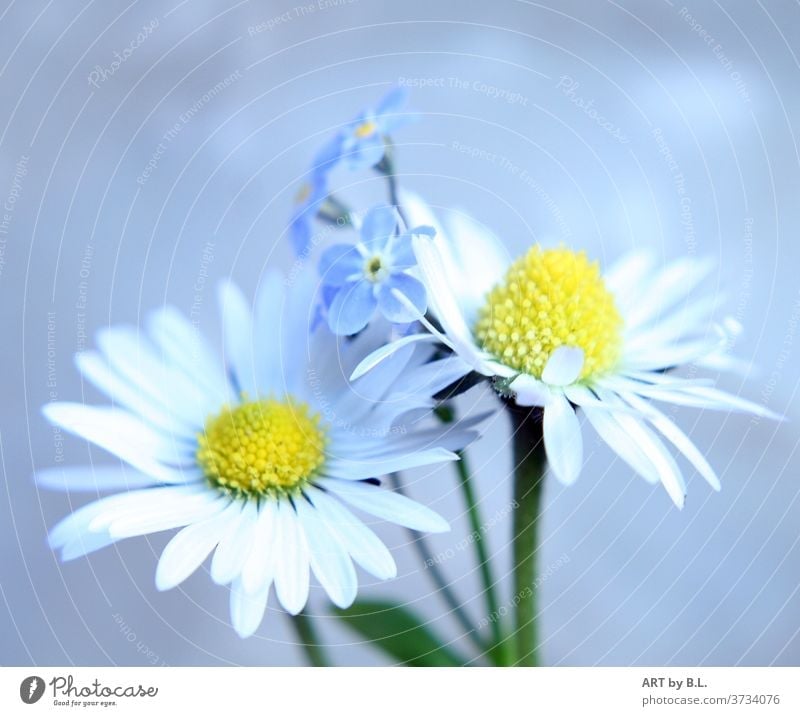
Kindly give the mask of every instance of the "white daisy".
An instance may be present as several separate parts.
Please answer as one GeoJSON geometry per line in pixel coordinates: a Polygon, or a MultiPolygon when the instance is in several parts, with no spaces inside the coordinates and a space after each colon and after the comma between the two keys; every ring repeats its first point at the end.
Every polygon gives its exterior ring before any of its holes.
{"type": "Polygon", "coordinates": [[[687,301],[686,296],[708,276],[714,264],[689,257],[659,269],[650,255],[635,253],[622,259],[605,275],[581,252],[535,246],[518,260],[510,261],[497,239],[462,214],[454,214],[445,227],[416,196],[407,194],[401,199],[412,223],[433,225],[437,238],[414,237],[414,248],[431,313],[439,325],[419,317],[429,331],[408,336],[376,351],[354,370],[353,379],[363,375],[398,350],[417,342],[440,341],[461,358],[463,375],[472,371],[492,379],[497,390],[520,405],[543,408],[543,434],[548,461],[558,480],[569,485],[577,478],[583,463],[581,426],[575,410],[579,406],[598,435],[640,475],[650,482],[661,482],[677,506],[683,506],[686,487],[680,468],[661,438],[672,443],[716,491],[721,487],[715,472],[687,435],[652,402],[661,401],[680,405],[750,412],[762,416],[777,417],[764,407],[714,388],[710,380],[684,379],[666,371],[687,364],[721,369],[736,365],[723,351],[731,335],[711,320],[718,302],[713,295],[687,301]]]}
{"type": "Polygon", "coordinates": [[[273,274],[263,282],[253,314],[239,290],[227,283],[220,290],[227,371],[189,321],[169,306],[150,315],[145,336],[128,327],[112,327],[98,334],[99,351],[79,353],[75,359],[83,376],[111,398],[114,406],[100,407],[64,402],[48,404],[42,411],[52,423],[109,451],[127,466],[47,469],[36,476],[40,485],[68,489],[113,490],[117,492],[74,511],[53,528],[48,539],[65,561],[83,556],[123,538],[181,528],[164,549],[156,569],[156,585],[162,591],[176,586],[194,572],[213,551],[209,575],[219,585],[231,584],[230,608],[233,625],[242,638],[251,635],[261,623],[272,584],[282,607],[297,615],[308,602],[310,570],[335,604],[345,608],[353,602],[358,584],[354,563],[381,580],[395,577],[396,567],[390,551],[350,508],[416,530],[439,532],[449,529],[445,520],[431,510],[377,484],[376,477],[400,470],[458,459],[455,453],[476,436],[471,423],[449,426],[419,424],[419,415],[435,405],[431,397],[452,381],[459,368],[452,359],[431,360],[432,347],[411,346],[362,379],[350,384],[347,378],[359,361],[386,340],[381,326],[374,326],[353,339],[337,339],[322,325],[310,334],[313,285],[299,284],[284,292],[282,277],[273,274]]]}

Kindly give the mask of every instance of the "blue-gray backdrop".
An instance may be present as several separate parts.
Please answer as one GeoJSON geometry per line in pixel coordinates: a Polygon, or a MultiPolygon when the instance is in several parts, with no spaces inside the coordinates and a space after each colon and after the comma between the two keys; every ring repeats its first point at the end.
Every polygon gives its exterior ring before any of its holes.
{"type": "MultiPolygon", "coordinates": [[[[303,660],[283,613],[271,608],[257,636],[242,642],[229,627],[226,590],[213,586],[203,569],[179,589],[159,594],[153,584],[154,563],[167,535],[133,540],[61,566],[44,542],[48,525],[88,497],[37,491],[30,477],[36,468],[111,459],[48,427],[38,409],[51,399],[102,400],[74,371],[72,354],[92,345],[94,331],[110,322],[135,322],[167,300],[190,312],[218,342],[213,283],[230,274],[250,293],[267,266],[289,270],[294,261],[284,234],[298,177],[324,136],[395,83],[415,85],[410,103],[422,119],[397,135],[400,180],[439,206],[468,208],[516,253],[538,239],[583,247],[605,263],[630,247],[651,246],[662,257],[713,255],[719,266],[703,288],[726,293],[728,311],[745,326],[734,348],[752,368],[746,376],[721,378],[724,386],[790,416],[784,424],[686,409],[676,415],[719,469],[724,489],[717,495],[692,474],[685,510],[674,509],[665,493],[641,482],[592,437],[587,440],[587,468],[574,488],[547,483],[539,591],[544,659],[548,664],[797,664],[800,660],[797,419],[800,220],[798,143],[800,6],[778,0],[757,2],[544,0],[379,2],[375,0],[103,2],[13,1],[0,9],[0,315],[0,428],[3,487],[0,496],[0,661],[4,664],[295,664],[303,660]]],[[[469,528],[453,474],[444,468],[408,474],[410,493],[448,516],[454,531],[432,539],[444,570],[477,618],[481,611],[475,562],[464,541],[469,528]]],[[[473,454],[490,548],[509,600],[507,424],[498,414],[473,454]]],[[[378,526],[400,564],[398,580],[380,585],[362,575],[365,595],[397,597],[417,608],[446,639],[460,642],[458,627],[441,605],[402,530],[378,526]]],[[[321,632],[340,664],[387,663],[326,614],[316,587],[311,602],[322,615],[321,632]]],[[[383,196],[383,186],[369,173],[336,177],[363,204],[383,196]]],[[[466,400],[490,407],[492,397],[477,391],[466,400]]]]}

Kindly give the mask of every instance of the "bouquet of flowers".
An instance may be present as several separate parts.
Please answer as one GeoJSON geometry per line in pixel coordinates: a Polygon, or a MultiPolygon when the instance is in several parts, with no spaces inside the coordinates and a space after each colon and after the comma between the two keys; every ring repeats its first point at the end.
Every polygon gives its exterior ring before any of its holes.
{"type": "Polygon", "coordinates": [[[312,574],[345,622],[397,661],[415,665],[538,664],[535,591],[538,524],[545,477],[571,485],[584,467],[583,433],[590,428],[643,479],[662,488],[679,509],[687,490],[679,460],[719,491],[719,478],[698,447],[657,404],[740,411],[775,418],[765,407],[719,390],[701,371],[737,370],[738,362],[727,352],[739,327],[731,320],[713,321],[720,309],[714,295],[687,303],[684,296],[708,276],[714,264],[692,256],[663,266],[647,251],[621,256],[610,268],[565,245],[537,246],[514,258],[488,230],[461,212],[435,213],[422,198],[398,186],[392,137],[413,119],[403,91],[395,88],[375,106],[344,125],[315,155],[297,197],[288,232],[302,268],[287,278],[276,272],[265,274],[251,303],[231,281],[218,287],[224,341],[219,353],[175,307],[155,309],[142,327],[116,326],[98,332],[96,349],[75,356],[80,374],[110,398],[110,406],[57,401],[43,407],[48,421],[118,457],[116,466],[60,467],[37,473],[39,486],[111,493],[75,510],[52,528],[48,541],[66,562],[126,538],[177,529],[158,560],[154,578],[160,591],[178,586],[210,557],[210,579],[229,590],[231,624],[243,639],[260,628],[271,593],[290,617],[313,665],[330,664],[307,608],[312,574]],[[481,383],[496,392],[495,409],[507,412],[511,430],[514,511],[508,518],[513,557],[513,609],[500,609],[495,571],[481,536],[480,492],[467,462],[467,448],[478,438],[488,413],[459,417],[453,399],[481,383]],[[450,529],[444,517],[404,495],[402,471],[452,461],[473,531],[489,636],[478,630],[431,556],[424,534],[450,529]],[[454,614],[475,653],[461,653],[444,644],[419,616],[399,602],[357,600],[359,568],[384,581],[396,576],[395,558],[364,520],[365,515],[406,527],[447,609],[454,614]],[[386,179],[387,202],[364,211],[346,205],[331,189],[332,174],[340,170],[377,172],[386,179]],[[314,232],[320,221],[332,231],[314,232]]]}

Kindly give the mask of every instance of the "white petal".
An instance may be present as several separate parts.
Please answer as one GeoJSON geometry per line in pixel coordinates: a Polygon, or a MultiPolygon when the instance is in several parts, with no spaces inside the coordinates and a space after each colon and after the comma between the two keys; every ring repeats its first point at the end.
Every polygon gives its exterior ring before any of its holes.
{"type": "Polygon", "coordinates": [[[155,579],[157,589],[163,592],[180,584],[197,569],[216,546],[235,516],[230,508],[238,509],[238,505],[234,504],[210,518],[190,525],[180,530],[166,545],[158,562],[155,579]]]}
{"type": "Polygon", "coordinates": [[[255,369],[257,375],[259,394],[266,395],[282,392],[285,384],[282,373],[281,352],[284,348],[281,342],[281,324],[284,307],[284,290],[280,275],[276,272],[269,272],[263,279],[256,295],[253,323],[253,341],[256,360],[255,369]]]}
{"type": "Polygon", "coordinates": [[[63,562],[70,561],[77,558],[84,557],[115,542],[116,538],[111,536],[107,533],[87,533],[82,534],[67,542],[61,550],[60,555],[63,562]]]}
{"type": "Polygon", "coordinates": [[[263,589],[265,584],[271,583],[274,575],[276,561],[279,557],[279,540],[277,534],[278,507],[276,502],[270,499],[266,499],[261,502],[255,526],[253,530],[251,549],[242,569],[241,576],[242,585],[248,592],[257,593],[263,589]]]}
{"type": "Polygon", "coordinates": [[[306,493],[330,528],[336,533],[355,562],[379,579],[390,579],[396,577],[397,569],[394,559],[385,544],[365,525],[337,500],[323,491],[309,486],[306,493]]]}
{"type": "Polygon", "coordinates": [[[308,598],[309,586],[309,559],[308,546],[305,535],[299,524],[297,516],[289,500],[283,500],[278,503],[277,525],[278,541],[274,580],[277,596],[284,608],[292,615],[296,615],[304,608],[308,598]]]}
{"type": "Polygon", "coordinates": [[[624,318],[626,327],[631,328],[644,323],[663,313],[680,301],[686,299],[693,288],[709,275],[715,266],[715,261],[709,258],[701,259],[693,256],[683,258],[667,264],[663,269],[650,279],[646,292],[642,294],[641,299],[624,318]]]}
{"type": "Polygon", "coordinates": [[[717,337],[712,337],[680,342],[669,345],[648,346],[635,352],[625,352],[622,359],[622,363],[626,371],[649,371],[672,368],[690,363],[712,353],[718,352],[725,344],[717,337]]]}
{"type": "Polygon", "coordinates": [[[552,400],[544,410],[543,427],[545,446],[548,461],[559,481],[566,485],[570,485],[578,478],[583,462],[583,445],[579,420],[568,400],[562,396],[553,396],[552,400]]]}
{"type": "Polygon", "coordinates": [[[304,497],[296,499],[297,518],[307,538],[311,567],[317,579],[323,587],[333,603],[340,608],[347,608],[354,602],[357,591],[357,577],[349,555],[337,533],[331,529],[316,508],[309,504],[304,497]]]}
{"type": "Polygon", "coordinates": [[[206,519],[222,511],[228,504],[226,499],[209,494],[203,497],[187,498],[184,504],[176,504],[155,509],[140,509],[138,514],[127,514],[117,517],[108,527],[108,533],[117,538],[124,538],[173,529],[206,519]]]}
{"type": "MultiPolygon", "coordinates": [[[[660,480],[674,502],[679,508],[683,507],[686,490],[686,486],[680,470],[675,461],[658,437],[638,418],[626,413],[615,413],[614,417],[628,435],[628,439],[637,443],[655,469],[660,480]]],[[[615,395],[598,389],[598,394],[601,399],[612,404],[622,403],[615,395]]]]}
{"type": "Polygon", "coordinates": [[[221,585],[230,583],[240,575],[249,556],[254,542],[254,533],[258,515],[258,511],[255,501],[248,500],[228,526],[225,533],[221,538],[212,558],[210,572],[212,580],[216,583],[221,585]]]}
{"type": "Polygon", "coordinates": [[[634,407],[640,410],[661,433],[676,446],[713,488],[718,491],[721,489],[721,484],[714,470],[699,450],[691,440],[676,424],[660,411],[636,395],[627,394],[622,397],[634,407]]]}
{"type": "Polygon", "coordinates": [[[339,458],[328,459],[323,468],[324,473],[329,476],[347,480],[361,480],[384,475],[390,473],[422,466],[457,460],[458,456],[449,450],[441,447],[436,447],[411,453],[401,452],[378,459],[368,459],[358,460],[339,458]]]}
{"type": "Polygon", "coordinates": [[[267,582],[259,592],[253,593],[244,589],[237,579],[232,586],[230,600],[231,621],[234,628],[239,636],[244,639],[250,637],[256,632],[262,621],[266,607],[271,582],[267,582]]]}
{"type": "Polygon", "coordinates": [[[412,370],[406,371],[394,381],[389,400],[396,396],[413,396],[421,394],[432,396],[456,382],[470,372],[471,368],[457,356],[451,356],[446,358],[430,361],[412,370]]]}
{"type": "Polygon", "coordinates": [[[542,375],[543,382],[554,386],[564,386],[574,383],[578,378],[584,365],[584,353],[582,349],[576,347],[560,346],[553,351],[545,365],[542,375]]]}
{"type": "Polygon", "coordinates": [[[390,522],[420,531],[433,532],[445,532],[450,530],[448,523],[440,516],[428,508],[402,495],[371,484],[327,478],[318,479],[316,484],[339,497],[346,502],[360,510],[390,522]]]}
{"type": "Polygon", "coordinates": [[[61,560],[66,561],[88,554],[112,543],[116,540],[109,536],[107,532],[97,533],[89,532],[89,524],[105,507],[110,497],[89,503],[61,519],[50,531],[48,537],[48,543],[53,550],[61,549],[61,560]]]}
{"type": "Polygon", "coordinates": [[[48,535],[48,544],[52,550],[59,549],[69,542],[89,532],[89,525],[93,519],[103,511],[110,498],[104,498],[92,502],[77,509],[60,520],[50,531],[48,535]]]}
{"type": "Polygon", "coordinates": [[[510,383],[510,387],[515,393],[515,402],[519,405],[525,407],[542,407],[547,405],[551,398],[551,392],[547,385],[528,374],[520,374],[510,383]]]}
{"type": "Polygon", "coordinates": [[[100,502],[104,507],[89,523],[88,528],[93,531],[102,531],[107,529],[111,523],[117,519],[126,517],[158,514],[175,508],[189,505],[204,504],[215,497],[204,484],[197,483],[192,485],[160,487],[118,493],[104,498],[100,502]]]}
{"type": "Polygon", "coordinates": [[[180,420],[192,429],[201,429],[204,418],[219,406],[218,397],[203,389],[179,368],[156,353],[150,341],[135,328],[122,325],[104,329],[97,334],[97,341],[110,366],[136,388],[158,403],[169,416],[180,420]]]}
{"type": "Polygon", "coordinates": [[[40,470],[35,475],[36,484],[41,488],[69,491],[95,491],[128,489],[152,486],[160,483],[156,479],[148,475],[118,466],[88,466],[62,466],[40,470]]]}
{"type": "Polygon", "coordinates": [[[164,410],[162,405],[111,368],[104,356],[98,352],[89,351],[78,353],[75,357],[76,365],[83,376],[111,399],[113,403],[128,409],[156,428],[183,440],[193,440],[197,431],[195,426],[189,424],[164,410]]]}
{"type": "MultiPolygon", "coordinates": [[[[482,352],[476,345],[461,310],[450,288],[442,258],[436,246],[432,240],[424,236],[414,235],[412,241],[420,272],[427,291],[430,308],[440,322],[448,339],[453,345],[456,352],[469,364],[475,367],[479,366],[483,359],[482,352]]],[[[469,280],[468,276],[462,280],[469,280]]]]}
{"type": "Polygon", "coordinates": [[[757,403],[736,396],[715,388],[700,386],[687,388],[681,391],[654,390],[645,393],[657,400],[684,405],[717,409],[727,409],[747,413],[780,421],[785,420],[782,416],[757,403]]]}
{"type": "Polygon", "coordinates": [[[238,390],[253,398],[258,395],[254,363],[253,328],[251,309],[242,292],[231,281],[225,281],[218,287],[218,298],[222,319],[226,359],[238,390]]]}
{"type": "Polygon", "coordinates": [[[165,466],[162,461],[193,466],[193,460],[185,446],[177,445],[167,437],[156,432],[127,412],[118,409],[88,406],[77,403],[47,403],[42,409],[44,416],[51,422],[67,431],[93,443],[117,456],[142,472],[165,482],[185,481],[180,471],[165,466]]]}
{"type": "Polygon", "coordinates": [[[172,306],[165,306],[150,315],[147,323],[149,332],[157,348],[161,350],[164,356],[177,366],[198,385],[202,386],[204,391],[211,393],[221,403],[226,400],[229,389],[229,385],[222,366],[198,327],[194,325],[177,309],[172,306]]]}
{"type": "Polygon", "coordinates": [[[364,375],[377,365],[391,356],[399,350],[409,344],[424,341],[432,342],[436,340],[435,336],[425,333],[418,333],[409,335],[384,345],[367,356],[357,365],[350,376],[350,380],[354,381],[364,375]]]}
{"type": "Polygon", "coordinates": [[[586,406],[583,410],[587,418],[602,440],[622,459],[628,464],[641,476],[652,484],[658,483],[658,475],[652,463],[639,445],[632,440],[630,436],[616,418],[616,414],[607,409],[599,409],[594,407],[586,406]]]}

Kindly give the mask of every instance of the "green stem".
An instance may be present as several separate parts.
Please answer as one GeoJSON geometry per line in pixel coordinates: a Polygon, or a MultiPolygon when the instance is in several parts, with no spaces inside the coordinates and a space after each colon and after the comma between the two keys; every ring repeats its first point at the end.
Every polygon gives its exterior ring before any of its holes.
{"type": "MultiPolygon", "coordinates": [[[[489,647],[480,636],[477,629],[472,623],[438,566],[435,558],[428,545],[425,537],[411,529],[407,529],[412,544],[426,567],[425,571],[429,574],[437,589],[438,594],[443,598],[453,615],[459,623],[465,634],[481,654],[489,653],[489,647]]],[[[393,488],[400,494],[405,494],[397,474],[390,474],[389,478],[393,488]]]]}
{"type": "Polygon", "coordinates": [[[394,146],[389,137],[384,137],[384,145],[385,149],[383,159],[375,167],[377,171],[386,177],[388,186],[389,200],[391,204],[395,206],[404,224],[406,229],[410,229],[407,218],[399,202],[398,185],[395,172],[394,159],[394,146]]]}
{"type": "Polygon", "coordinates": [[[317,639],[316,631],[311,618],[306,610],[290,618],[295,630],[299,643],[303,648],[310,665],[317,667],[329,666],[324,650],[317,639]]]}
{"type": "Polygon", "coordinates": [[[514,594],[512,602],[515,606],[514,641],[516,645],[516,666],[537,666],[536,593],[535,589],[537,536],[546,463],[542,427],[542,409],[523,408],[508,403],[513,435],[514,487],[515,509],[513,519],[514,594]]]}
{"type": "Polygon", "coordinates": [[[493,644],[497,646],[501,643],[502,637],[499,619],[499,607],[495,590],[495,581],[493,577],[483,533],[483,524],[480,517],[479,509],[470,477],[470,472],[465,451],[459,452],[460,460],[455,463],[465,502],[467,506],[471,531],[475,547],[477,560],[483,584],[487,610],[492,629],[493,644]]]}

